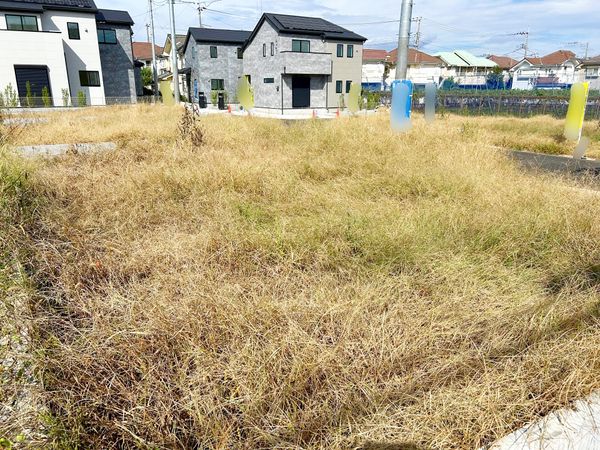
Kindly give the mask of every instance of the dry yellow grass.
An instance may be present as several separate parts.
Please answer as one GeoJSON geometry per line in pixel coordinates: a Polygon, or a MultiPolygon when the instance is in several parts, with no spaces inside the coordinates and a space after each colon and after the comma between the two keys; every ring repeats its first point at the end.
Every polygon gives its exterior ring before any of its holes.
{"type": "Polygon", "coordinates": [[[523,173],[493,146],[499,137],[491,119],[445,117],[429,127],[418,117],[411,133],[393,135],[385,115],[364,119],[294,123],[226,117],[201,119],[206,142],[199,148],[177,139],[178,109],[143,106],[63,114],[51,123],[28,128],[22,142],[118,141],[117,152],[40,161],[30,179],[39,202],[31,235],[35,243],[32,279],[37,283],[35,348],[47,403],[64,432],[55,437],[55,445],[65,448],[308,448],[476,448],[551,410],[600,388],[600,197],[568,188],[568,179],[523,173]]]}

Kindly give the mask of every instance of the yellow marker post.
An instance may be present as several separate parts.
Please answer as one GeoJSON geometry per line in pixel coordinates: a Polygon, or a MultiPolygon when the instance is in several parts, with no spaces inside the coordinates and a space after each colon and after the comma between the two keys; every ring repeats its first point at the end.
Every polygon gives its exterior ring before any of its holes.
{"type": "Polygon", "coordinates": [[[353,114],[359,113],[360,106],[359,102],[360,100],[361,86],[353,82],[352,81],[350,91],[348,95],[348,110],[353,114]]]}
{"type": "Polygon", "coordinates": [[[570,140],[575,141],[579,141],[583,126],[589,89],[589,83],[585,82],[583,83],[576,83],[572,86],[569,106],[566,118],[565,129],[565,137],[570,140]]]}
{"type": "Polygon", "coordinates": [[[254,98],[251,86],[248,80],[247,76],[243,76],[240,80],[238,85],[237,94],[238,100],[240,104],[244,110],[249,111],[254,108],[254,98]]]}

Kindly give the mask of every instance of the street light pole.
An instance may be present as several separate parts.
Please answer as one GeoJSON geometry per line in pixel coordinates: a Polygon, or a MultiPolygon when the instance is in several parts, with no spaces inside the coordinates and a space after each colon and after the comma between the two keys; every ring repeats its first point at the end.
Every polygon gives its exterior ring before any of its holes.
{"type": "Polygon", "coordinates": [[[151,36],[152,58],[153,86],[153,94],[155,102],[158,97],[158,75],[157,68],[155,36],[154,18],[153,9],[153,0],[149,0],[149,8],[151,25],[151,36]]]}

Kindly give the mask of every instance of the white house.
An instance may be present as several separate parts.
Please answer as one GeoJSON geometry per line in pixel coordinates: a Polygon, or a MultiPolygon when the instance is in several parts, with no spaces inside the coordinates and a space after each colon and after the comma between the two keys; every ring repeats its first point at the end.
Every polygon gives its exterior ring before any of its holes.
{"type": "Polygon", "coordinates": [[[37,106],[41,105],[44,97],[49,98],[52,105],[61,107],[66,103],[77,105],[84,95],[86,105],[105,105],[107,96],[119,96],[135,101],[136,91],[131,43],[131,26],[133,22],[126,11],[99,10],[93,0],[14,0],[0,2],[0,47],[4,51],[0,63],[0,91],[4,91],[9,85],[18,93],[21,107],[32,101],[37,106]],[[103,75],[103,62],[108,68],[103,75]]]}
{"type": "Polygon", "coordinates": [[[385,89],[386,65],[389,59],[389,55],[386,50],[370,49],[363,49],[362,70],[362,78],[361,82],[363,89],[373,91],[380,91],[385,89]]]}
{"type": "MultiPolygon", "coordinates": [[[[441,59],[430,55],[424,52],[410,48],[408,54],[407,78],[417,87],[423,87],[430,82],[438,85],[442,83],[444,70],[444,64],[441,59]]],[[[394,68],[390,69],[389,74],[386,80],[386,85],[390,86],[392,81],[395,79],[396,69],[394,68]]],[[[395,64],[397,60],[397,49],[390,51],[389,56],[390,61],[395,64]]]]}
{"type": "Polygon", "coordinates": [[[569,88],[573,83],[577,81],[576,69],[580,64],[573,52],[565,50],[559,50],[540,58],[534,57],[529,57],[525,58],[516,64],[511,70],[513,74],[513,82],[512,89],[519,89],[528,90],[535,89],[554,89],[569,88]]]}

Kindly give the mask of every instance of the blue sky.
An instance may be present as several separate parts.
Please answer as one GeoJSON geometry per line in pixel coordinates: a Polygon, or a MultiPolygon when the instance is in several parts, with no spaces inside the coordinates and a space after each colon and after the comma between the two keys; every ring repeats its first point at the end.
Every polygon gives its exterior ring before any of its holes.
{"type": "MultiPolygon", "coordinates": [[[[570,49],[582,57],[585,51],[585,43],[589,43],[590,56],[600,55],[600,0],[415,0],[413,16],[423,18],[421,22],[421,48],[430,53],[447,50],[466,49],[478,54],[507,54],[518,60],[524,51],[518,49],[523,43],[523,37],[511,34],[526,31],[530,32],[530,53],[542,55],[558,49],[570,49]]],[[[285,2],[266,0],[220,0],[209,7],[214,11],[204,11],[203,24],[215,28],[252,29],[262,11],[323,17],[363,35],[368,38],[367,47],[393,49],[397,38],[400,0],[372,0],[359,2],[355,0],[290,0],[285,2]]],[[[127,9],[136,23],[134,40],[146,41],[146,25],[149,21],[147,0],[95,0],[99,8],[127,9]]],[[[177,32],[185,33],[188,27],[198,25],[198,17],[195,5],[181,1],[192,2],[196,0],[175,0],[177,32]]],[[[161,46],[169,29],[167,0],[154,0],[157,4],[155,17],[157,40],[161,46]]],[[[414,23],[412,32],[417,31],[414,23]]]]}

